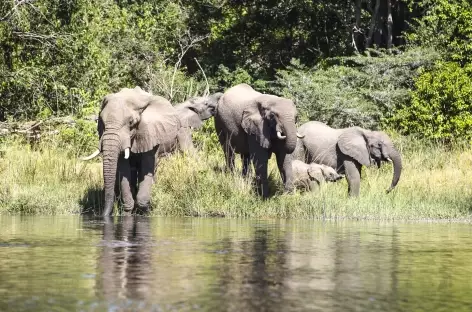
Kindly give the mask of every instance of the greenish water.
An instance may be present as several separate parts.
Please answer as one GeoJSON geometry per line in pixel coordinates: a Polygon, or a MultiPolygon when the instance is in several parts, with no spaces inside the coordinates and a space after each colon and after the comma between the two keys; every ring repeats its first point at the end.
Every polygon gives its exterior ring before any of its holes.
{"type": "Polygon", "coordinates": [[[448,223],[388,223],[210,219],[194,218],[160,218],[128,217],[103,220],[78,217],[20,217],[0,216],[0,311],[472,311],[472,226],[468,224],[448,223]]]}

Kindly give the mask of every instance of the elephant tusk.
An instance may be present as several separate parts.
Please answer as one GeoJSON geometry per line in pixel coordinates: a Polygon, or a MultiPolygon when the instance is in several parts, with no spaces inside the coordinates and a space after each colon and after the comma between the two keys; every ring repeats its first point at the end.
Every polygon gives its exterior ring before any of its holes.
{"type": "Polygon", "coordinates": [[[302,135],[297,132],[297,134],[296,132],[297,138],[303,139],[305,136],[306,135],[302,135]]]}
{"type": "Polygon", "coordinates": [[[90,155],[86,157],[81,158],[81,160],[86,161],[90,160],[96,157],[100,154],[100,150],[99,149],[95,149],[97,150],[95,151],[90,155]]]}
{"type": "Polygon", "coordinates": [[[388,162],[392,162],[392,159],[388,157],[386,158],[388,162]]]}
{"type": "Polygon", "coordinates": [[[130,150],[131,149],[127,148],[126,147],[125,152],[124,158],[127,159],[129,158],[130,154],[130,150]]]}
{"type": "Polygon", "coordinates": [[[277,135],[278,139],[282,139],[280,140],[286,139],[286,136],[282,135],[283,134],[279,131],[277,131],[277,135]]]}

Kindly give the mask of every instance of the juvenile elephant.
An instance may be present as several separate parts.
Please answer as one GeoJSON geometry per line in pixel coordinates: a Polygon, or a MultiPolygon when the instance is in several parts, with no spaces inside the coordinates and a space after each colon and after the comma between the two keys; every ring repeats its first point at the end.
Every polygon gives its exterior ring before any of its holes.
{"type": "Polygon", "coordinates": [[[105,197],[104,217],[112,212],[115,194],[115,182],[118,182],[123,202],[124,210],[129,213],[134,207],[135,200],[140,209],[147,210],[149,205],[151,189],[154,178],[156,159],[159,153],[164,153],[175,148],[179,131],[181,127],[180,120],[176,109],[165,98],[147,93],[139,87],[132,89],[125,88],[116,93],[106,95],[102,101],[97,128],[99,136],[99,148],[91,155],[82,159],[87,161],[102,153],[103,161],[103,170],[105,197]]]}
{"type": "Polygon", "coordinates": [[[360,187],[361,166],[369,166],[374,161],[380,169],[381,161],[391,161],[393,164],[393,178],[387,193],[391,191],[397,184],[400,178],[402,169],[402,160],[400,154],[393,144],[389,137],[383,132],[366,130],[359,127],[353,127],[341,129],[334,129],[321,122],[311,121],[300,126],[298,130],[305,137],[298,141],[294,157],[307,163],[315,162],[329,166],[337,171],[338,173],[345,174],[348,182],[348,192],[350,196],[358,196],[360,187]]]}
{"type": "Polygon", "coordinates": [[[216,112],[216,108],[219,100],[223,93],[216,93],[209,96],[199,97],[195,97],[175,106],[182,126],[179,131],[178,138],[180,150],[185,151],[189,151],[191,152],[195,150],[192,139],[192,131],[201,127],[204,121],[214,116],[216,112]]]}
{"type": "Polygon", "coordinates": [[[250,159],[252,160],[255,170],[259,193],[264,199],[268,197],[267,165],[272,152],[276,155],[277,163],[286,191],[293,189],[292,167],[290,154],[294,151],[297,139],[295,120],[297,113],[296,108],[292,100],[272,95],[264,94],[256,91],[247,84],[239,84],[227,90],[220,99],[215,117],[215,127],[226,158],[226,165],[229,170],[234,170],[234,159],[235,153],[240,154],[243,162],[243,175],[247,175],[250,159]]]}
{"type": "Polygon", "coordinates": [[[326,182],[335,182],[344,177],[339,174],[332,168],[328,166],[321,164],[312,163],[308,164],[302,161],[298,160],[293,160],[292,165],[294,180],[294,186],[298,188],[304,189],[307,191],[313,191],[319,188],[320,184],[326,182]]]}

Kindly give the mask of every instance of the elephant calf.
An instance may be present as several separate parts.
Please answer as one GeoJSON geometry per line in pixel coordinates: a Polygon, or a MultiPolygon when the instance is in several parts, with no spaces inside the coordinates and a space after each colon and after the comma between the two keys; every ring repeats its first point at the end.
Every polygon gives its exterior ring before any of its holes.
{"type": "Polygon", "coordinates": [[[292,160],[292,168],[294,179],[294,186],[300,189],[304,189],[307,191],[313,191],[318,189],[321,183],[326,182],[335,182],[343,178],[343,176],[339,174],[332,168],[328,166],[320,164],[313,163],[307,164],[299,160],[292,160]]]}

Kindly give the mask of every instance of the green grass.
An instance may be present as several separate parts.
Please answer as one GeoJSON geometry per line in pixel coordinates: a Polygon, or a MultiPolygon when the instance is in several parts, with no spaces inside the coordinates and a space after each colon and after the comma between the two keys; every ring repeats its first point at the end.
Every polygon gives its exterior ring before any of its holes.
{"type": "MultiPolygon", "coordinates": [[[[399,185],[392,193],[386,194],[392,175],[392,167],[388,164],[379,169],[369,168],[363,170],[360,198],[347,198],[347,181],[325,184],[318,193],[305,193],[297,191],[293,194],[285,194],[273,158],[270,163],[270,186],[273,196],[268,201],[263,201],[253,194],[250,179],[243,179],[238,172],[234,174],[223,173],[223,156],[220,150],[207,148],[195,155],[177,154],[162,160],[157,171],[157,182],[153,187],[152,200],[152,215],[250,217],[267,218],[279,217],[283,218],[376,219],[400,219],[404,220],[423,219],[450,219],[469,220],[472,212],[472,150],[457,147],[451,151],[439,146],[428,146],[399,138],[397,142],[403,155],[404,169],[399,185]]],[[[103,205],[101,165],[100,159],[94,162],[81,162],[75,153],[49,145],[33,149],[23,143],[7,142],[0,147],[5,152],[0,158],[0,214],[69,214],[98,210],[103,205]]]]}

